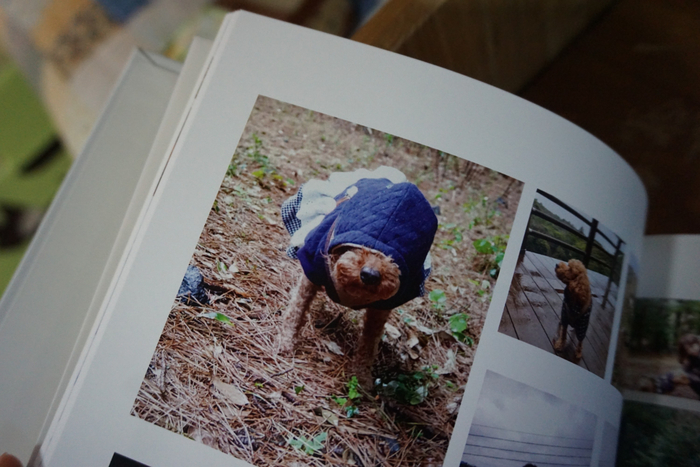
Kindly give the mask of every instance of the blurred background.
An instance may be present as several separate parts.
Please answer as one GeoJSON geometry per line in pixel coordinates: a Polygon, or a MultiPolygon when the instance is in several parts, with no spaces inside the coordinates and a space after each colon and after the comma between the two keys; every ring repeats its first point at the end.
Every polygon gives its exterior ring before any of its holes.
{"type": "Polygon", "coordinates": [[[0,294],[4,289],[61,182],[83,146],[134,46],[182,61],[194,35],[213,39],[226,12],[241,9],[349,38],[441,66],[517,94],[568,119],[594,134],[623,156],[639,174],[648,190],[650,203],[647,233],[700,233],[700,26],[700,2],[694,0],[169,0],[0,0],[0,294]]]}

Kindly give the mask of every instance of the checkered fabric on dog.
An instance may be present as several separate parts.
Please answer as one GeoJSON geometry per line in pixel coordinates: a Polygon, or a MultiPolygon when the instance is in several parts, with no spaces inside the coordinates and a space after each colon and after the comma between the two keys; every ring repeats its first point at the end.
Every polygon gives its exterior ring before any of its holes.
{"type": "MultiPolygon", "coordinates": [[[[292,235],[300,229],[302,225],[301,221],[297,216],[297,212],[299,211],[303,197],[301,188],[296,194],[296,195],[286,200],[281,207],[281,214],[283,222],[290,235],[292,235]]],[[[285,250],[288,256],[293,259],[297,259],[297,251],[299,247],[291,245],[285,250]]]]}

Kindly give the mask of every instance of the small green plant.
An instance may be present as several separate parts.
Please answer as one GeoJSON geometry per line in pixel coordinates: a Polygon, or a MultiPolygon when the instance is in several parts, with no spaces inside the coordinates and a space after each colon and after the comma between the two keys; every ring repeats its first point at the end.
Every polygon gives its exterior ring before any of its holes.
{"type": "Polygon", "coordinates": [[[233,177],[237,176],[238,174],[238,164],[232,161],[229,165],[226,172],[226,176],[233,177]]]}
{"type": "Polygon", "coordinates": [[[330,397],[334,402],[342,407],[348,402],[348,399],[344,397],[333,395],[330,396],[330,397]]]}
{"type": "Polygon", "coordinates": [[[459,341],[465,343],[470,346],[472,346],[474,342],[472,338],[464,332],[468,329],[469,315],[464,313],[458,313],[450,316],[449,321],[450,330],[453,336],[459,341]]]}
{"type": "Polygon", "coordinates": [[[351,401],[357,399],[361,397],[359,390],[359,384],[358,380],[356,376],[352,376],[346,385],[348,389],[348,397],[351,401]]]}
{"type": "Polygon", "coordinates": [[[429,293],[428,297],[430,301],[433,308],[437,311],[444,311],[447,299],[444,291],[440,289],[434,289],[429,293]]]}
{"type": "MultiPolygon", "coordinates": [[[[254,133],[252,135],[253,141],[253,145],[247,148],[247,156],[253,160],[259,167],[258,169],[251,172],[251,174],[261,183],[265,177],[269,175],[275,180],[285,185],[289,184],[290,179],[286,179],[277,173],[276,169],[270,161],[268,156],[263,154],[261,151],[263,144],[260,138],[254,133]]],[[[243,164],[240,169],[245,167],[243,164]]]]}
{"type": "Polygon", "coordinates": [[[305,386],[303,385],[299,385],[294,387],[295,394],[298,395],[305,389],[305,386]]]}
{"type": "Polygon", "coordinates": [[[222,313],[211,311],[212,312],[207,312],[199,314],[198,317],[202,317],[216,320],[232,326],[234,325],[234,324],[230,318],[222,313]]]}
{"type": "Polygon", "coordinates": [[[449,380],[446,380],[445,383],[444,382],[446,388],[451,391],[457,391],[459,388],[456,384],[449,380]]]}
{"type": "Polygon", "coordinates": [[[394,136],[390,134],[387,133],[385,134],[386,146],[390,146],[392,145],[394,140],[394,136]]]}
{"type": "Polygon", "coordinates": [[[490,202],[488,196],[481,196],[472,199],[462,205],[463,211],[472,216],[472,219],[468,225],[468,229],[472,229],[477,226],[482,225],[488,227],[494,224],[494,218],[501,215],[501,212],[495,208],[494,203],[490,202]]]}
{"type": "Polygon", "coordinates": [[[430,388],[438,378],[436,371],[438,366],[425,366],[421,370],[406,374],[399,374],[394,378],[380,384],[378,388],[378,392],[383,395],[391,398],[402,404],[417,405],[423,402],[427,398],[430,388]]]}
{"type": "Polygon", "coordinates": [[[361,398],[361,394],[359,391],[360,386],[356,376],[352,376],[346,384],[346,387],[348,391],[347,397],[332,395],[330,397],[334,402],[344,409],[348,418],[350,418],[359,413],[359,408],[355,405],[355,401],[361,398]]]}
{"type": "Polygon", "coordinates": [[[253,142],[253,146],[248,147],[247,155],[253,159],[257,163],[263,166],[267,166],[269,162],[269,157],[259,152],[262,147],[262,142],[256,133],[252,133],[253,142]]]}
{"type": "Polygon", "coordinates": [[[468,279],[469,282],[473,284],[477,287],[476,293],[480,298],[482,302],[487,301],[485,300],[490,300],[490,295],[489,293],[490,289],[490,285],[491,285],[489,281],[484,279],[480,283],[478,280],[468,279]]]}
{"type": "Polygon", "coordinates": [[[438,200],[443,198],[443,196],[451,191],[455,190],[456,186],[451,183],[450,184],[447,188],[442,188],[442,187],[438,189],[438,194],[435,195],[435,200],[438,200]]]}
{"type": "Polygon", "coordinates": [[[461,242],[463,239],[462,228],[452,223],[451,224],[441,225],[440,229],[447,232],[453,236],[450,238],[444,239],[440,241],[439,246],[443,249],[453,249],[455,244],[461,242]]]}
{"type": "Polygon", "coordinates": [[[301,451],[309,455],[314,455],[323,449],[327,438],[327,432],[321,432],[321,433],[312,438],[307,439],[304,435],[296,436],[290,436],[287,440],[290,445],[296,449],[301,451]]]}
{"type": "Polygon", "coordinates": [[[483,255],[486,259],[482,270],[488,270],[490,276],[496,278],[499,274],[507,244],[508,236],[494,236],[475,240],[473,244],[478,254],[483,255]]]}

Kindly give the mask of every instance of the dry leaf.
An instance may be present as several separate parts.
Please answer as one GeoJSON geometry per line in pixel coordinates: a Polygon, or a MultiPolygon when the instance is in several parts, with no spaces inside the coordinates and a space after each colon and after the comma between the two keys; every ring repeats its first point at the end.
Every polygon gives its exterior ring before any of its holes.
{"type": "Polygon", "coordinates": [[[223,351],[223,345],[213,344],[209,346],[208,346],[207,350],[215,357],[219,356],[223,351]]]}
{"type": "Polygon", "coordinates": [[[337,343],[330,341],[323,341],[323,342],[329,350],[330,351],[335,354],[343,356],[344,354],[340,347],[337,343]]]}
{"type": "Polygon", "coordinates": [[[333,425],[337,427],[339,425],[339,421],[337,415],[330,411],[322,408],[321,412],[323,419],[333,425]]]}
{"type": "Polygon", "coordinates": [[[456,360],[456,353],[451,349],[447,351],[447,357],[445,363],[442,368],[439,369],[436,373],[439,375],[444,375],[452,373],[456,370],[457,363],[456,360]]]}
{"type": "Polygon", "coordinates": [[[189,436],[196,441],[211,447],[216,447],[216,438],[212,434],[205,431],[199,428],[194,428],[189,431],[189,436]]]}
{"type": "Polygon", "coordinates": [[[413,333],[409,331],[409,337],[406,342],[407,347],[410,349],[414,347],[419,344],[419,340],[417,336],[413,333]]]}
{"type": "Polygon", "coordinates": [[[391,340],[395,340],[401,337],[401,332],[394,326],[388,323],[386,323],[384,329],[387,337],[391,339],[391,340]]]}
{"type": "Polygon", "coordinates": [[[213,385],[220,393],[234,404],[240,406],[247,405],[249,402],[246,395],[236,387],[230,384],[223,382],[216,377],[213,381],[213,385]]]}

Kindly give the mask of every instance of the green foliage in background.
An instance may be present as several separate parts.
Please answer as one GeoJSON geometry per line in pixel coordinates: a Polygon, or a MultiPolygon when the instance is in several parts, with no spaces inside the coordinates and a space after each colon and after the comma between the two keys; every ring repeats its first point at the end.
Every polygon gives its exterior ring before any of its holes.
{"type": "Polygon", "coordinates": [[[630,351],[637,352],[670,353],[675,352],[678,340],[682,336],[687,333],[700,334],[700,301],[692,301],[636,298],[633,312],[625,316],[625,327],[628,331],[625,344],[630,351]]]}
{"type": "MultiPolygon", "coordinates": [[[[557,239],[584,251],[586,250],[586,238],[582,238],[539,217],[532,215],[529,222],[529,228],[557,239]]],[[[550,243],[542,239],[531,236],[527,236],[524,247],[528,251],[565,261],[572,259],[584,260],[583,255],[564,247],[550,243]]],[[[548,210],[543,204],[535,199],[534,205],[535,209],[556,219],[576,230],[586,237],[589,233],[582,228],[578,228],[565,219],[548,210]]],[[[610,257],[597,240],[594,245],[591,253],[592,257],[609,264],[610,257]]],[[[588,269],[610,277],[611,269],[595,261],[590,261],[588,269]]],[[[618,255],[612,282],[619,285],[624,255],[618,255]]]]}
{"type": "Polygon", "coordinates": [[[32,232],[17,226],[17,213],[26,217],[39,217],[48,207],[70,166],[72,160],[57,142],[56,133],[41,103],[16,66],[10,62],[0,60],[0,232],[19,232],[20,240],[0,236],[0,294],[4,291],[29,242],[32,232]],[[7,212],[13,212],[16,216],[7,216],[7,212]]]}
{"type": "Polygon", "coordinates": [[[626,401],[624,405],[618,449],[617,465],[628,467],[657,467],[662,466],[685,467],[696,467],[700,465],[700,414],[665,407],[634,402],[626,401]]]}

